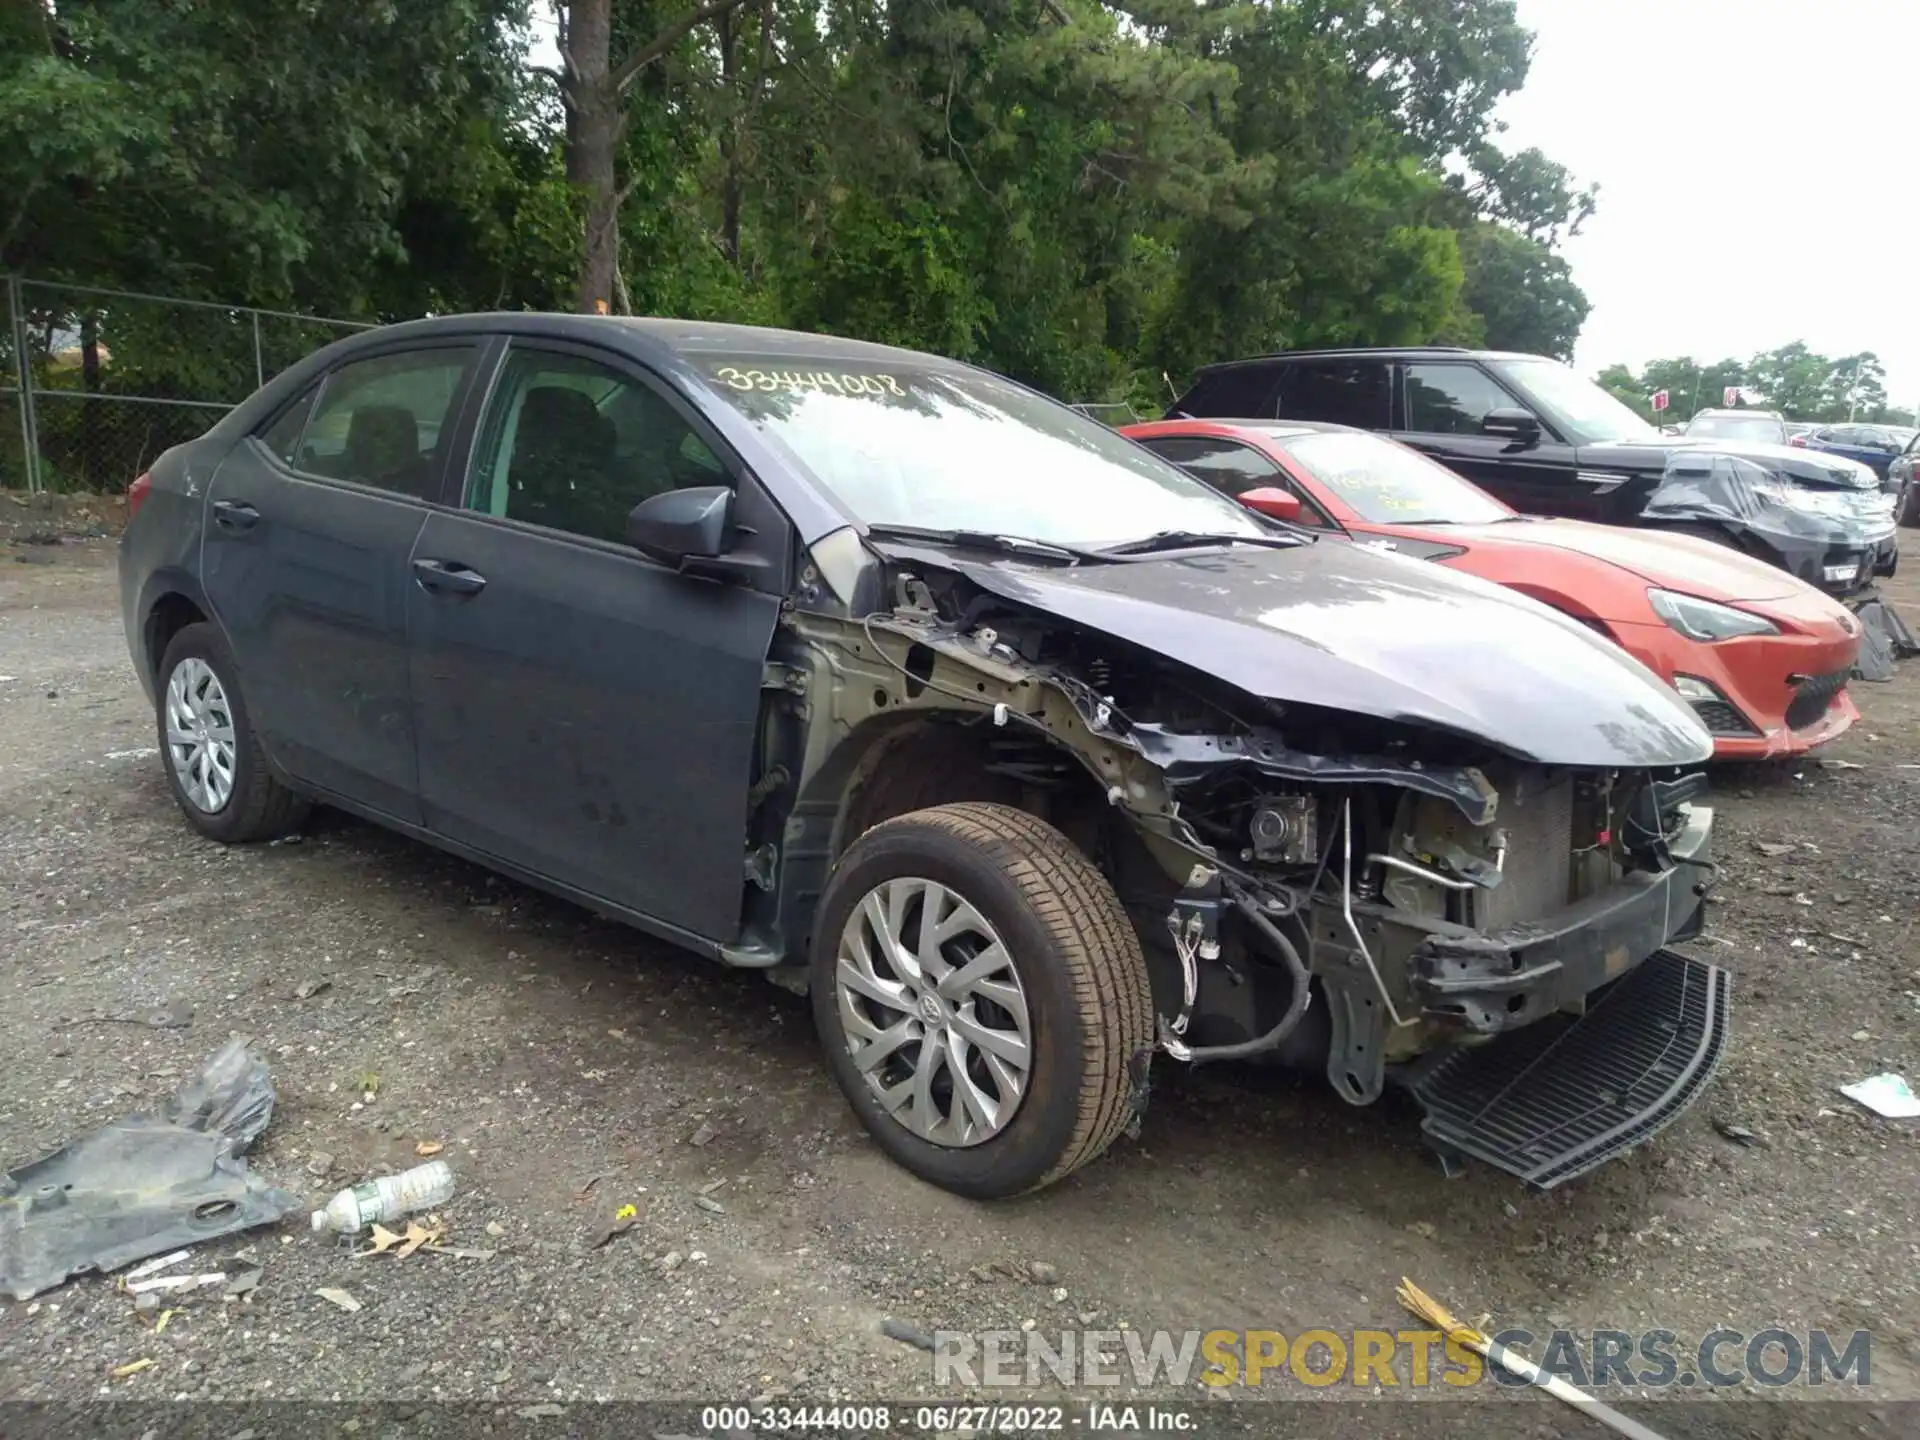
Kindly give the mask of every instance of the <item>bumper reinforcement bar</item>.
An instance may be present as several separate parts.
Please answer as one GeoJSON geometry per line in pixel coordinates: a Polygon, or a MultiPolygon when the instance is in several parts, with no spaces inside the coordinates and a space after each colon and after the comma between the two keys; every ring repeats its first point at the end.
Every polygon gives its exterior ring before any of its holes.
{"type": "Polygon", "coordinates": [[[1422,1132],[1443,1157],[1473,1156],[1544,1190],[1585,1173],[1651,1137],[1695,1101],[1720,1062],[1727,1041],[1730,976],[1717,967],[1662,949],[1599,994],[1582,1016],[1549,1017],[1483,1044],[1443,1051],[1408,1075],[1411,1091],[1426,1111],[1422,1132]]]}

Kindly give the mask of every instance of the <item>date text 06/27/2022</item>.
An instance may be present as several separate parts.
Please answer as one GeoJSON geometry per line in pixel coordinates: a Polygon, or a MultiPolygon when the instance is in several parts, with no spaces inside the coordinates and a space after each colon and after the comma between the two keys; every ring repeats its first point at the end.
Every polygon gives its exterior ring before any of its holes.
{"type": "Polygon", "coordinates": [[[722,1405],[703,1407],[699,1417],[700,1429],[714,1433],[882,1435],[896,1430],[903,1434],[1035,1435],[1078,1431],[1115,1434],[1192,1432],[1200,1429],[1197,1415],[1189,1407],[1160,1403],[1123,1403],[1095,1402],[1075,1405],[943,1403],[904,1405],[870,1404],[818,1406],[772,1406],[722,1405]]]}

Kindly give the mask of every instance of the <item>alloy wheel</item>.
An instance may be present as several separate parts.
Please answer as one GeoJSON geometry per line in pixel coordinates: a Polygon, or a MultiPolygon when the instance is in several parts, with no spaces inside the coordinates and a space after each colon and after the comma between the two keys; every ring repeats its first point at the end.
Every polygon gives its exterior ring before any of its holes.
{"type": "Polygon", "coordinates": [[[856,904],[841,933],[835,965],[837,1007],[852,1061],[890,1116],[911,1133],[931,1143],[953,1147],[977,1146],[1009,1125],[1026,1093],[1034,1057],[1026,991],[1001,939],[984,917],[958,893],[933,880],[903,876],[878,884],[856,904]]]}
{"type": "Polygon", "coordinates": [[[189,655],[176,665],[167,682],[165,722],[168,757],[181,790],[195,807],[209,815],[223,809],[233,793],[237,750],[234,717],[217,673],[202,659],[189,655]]]}

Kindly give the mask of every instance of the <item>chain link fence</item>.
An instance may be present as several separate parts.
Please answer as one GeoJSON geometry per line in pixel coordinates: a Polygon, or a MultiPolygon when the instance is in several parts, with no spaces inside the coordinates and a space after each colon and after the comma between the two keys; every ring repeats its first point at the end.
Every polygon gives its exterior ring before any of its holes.
{"type": "Polygon", "coordinates": [[[0,280],[0,489],[120,492],[165,449],[200,434],[265,381],[314,350],[367,325],[358,322],[80,286],[51,284],[10,276],[0,280]]]}

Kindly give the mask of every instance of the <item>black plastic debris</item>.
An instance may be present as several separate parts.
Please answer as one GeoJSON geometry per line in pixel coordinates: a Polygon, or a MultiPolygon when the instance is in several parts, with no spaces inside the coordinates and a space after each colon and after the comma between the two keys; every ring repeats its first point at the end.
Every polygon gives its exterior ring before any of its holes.
{"type": "Polygon", "coordinates": [[[1920,654],[1920,643],[1901,617],[1877,596],[1856,607],[1855,613],[1863,629],[1862,645],[1853,672],[1856,678],[1869,681],[1886,681],[1892,678],[1896,661],[1920,654]]]}
{"type": "Polygon", "coordinates": [[[298,1199],[250,1174],[242,1156],[270,1121],[275,1097],[267,1065],[238,1037],[217,1052],[155,1115],[130,1114],[0,1178],[0,1289],[23,1301],[86,1271],[108,1272],[143,1258],[274,1221],[299,1207],[298,1199]]]}

